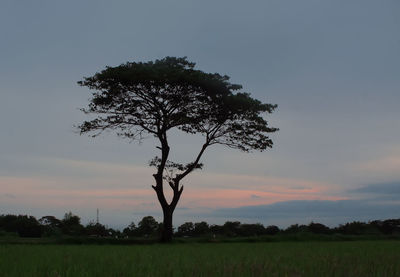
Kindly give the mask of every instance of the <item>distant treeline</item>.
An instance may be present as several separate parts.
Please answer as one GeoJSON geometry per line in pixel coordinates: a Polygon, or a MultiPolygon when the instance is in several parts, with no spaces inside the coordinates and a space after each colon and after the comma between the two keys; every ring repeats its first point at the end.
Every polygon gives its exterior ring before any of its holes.
{"type": "MultiPolygon", "coordinates": [[[[99,223],[91,222],[85,226],[81,224],[80,217],[69,212],[65,214],[63,219],[58,219],[53,216],[45,216],[37,220],[34,216],[20,215],[0,215],[0,234],[15,233],[22,237],[44,237],[63,236],[96,237],[127,238],[156,237],[161,233],[162,227],[162,223],[158,223],[152,216],[143,217],[141,221],[137,225],[133,222],[122,231],[113,229],[99,223]]],[[[228,221],[221,225],[210,225],[204,221],[195,223],[187,222],[178,227],[175,231],[175,237],[201,237],[205,236],[220,237],[248,237],[268,235],[273,236],[279,234],[294,234],[307,233],[329,235],[337,234],[350,235],[396,235],[400,234],[400,219],[389,219],[387,220],[376,220],[366,223],[357,221],[331,228],[320,223],[316,223],[312,222],[307,225],[302,225],[294,224],[285,229],[281,229],[273,225],[266,227],[260,223],[254,224],[246,224],[235,221],[228,221]]]]}

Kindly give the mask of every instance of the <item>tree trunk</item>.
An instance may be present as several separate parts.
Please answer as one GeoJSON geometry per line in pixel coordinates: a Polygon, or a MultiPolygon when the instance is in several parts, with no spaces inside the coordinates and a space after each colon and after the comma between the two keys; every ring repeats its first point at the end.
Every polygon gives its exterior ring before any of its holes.
{"type": "Polygon", "coordinates": [[[169,205],[167,207],[163,207],[163,216],[164,216],[163,220],[163,224],[161,236],[161,242],[170,242],[172,241],[173,233],[173,225],[172,221],[173,217],[173,211],[169,205]]]}

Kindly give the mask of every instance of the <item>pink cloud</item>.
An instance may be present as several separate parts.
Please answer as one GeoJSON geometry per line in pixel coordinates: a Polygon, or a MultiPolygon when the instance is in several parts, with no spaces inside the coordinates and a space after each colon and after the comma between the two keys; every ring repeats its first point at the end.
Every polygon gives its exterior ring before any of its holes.
{"type": "Polygon", "coordinates": [[[291,192],[284,189],[282,191],[268,192],[257,190],[219,189],[206,189],[202,190],[194,190],[182,195],[182,202],[181,204],[187,207],[193,206],[217,208],[224,207],[237,207],[251,205],[264,205],[282,201],[299,200],[338,200],[345,199],[344,197],[332,196],[326,195],[316,189],[305,192],[299,193],[295,191],[291,192]],[[253,197],[255,195],[258,197],[253,197]]]}
{"type": "MultiPolygon", "coordinates": [[[[138,210],[144,211],[149,208],[148,203],[154,203],[153,208],[159,209],[157,198],[151,186],[154,182],[151,173],[152,169],[125,165],[110,165],[101,163],[57,160],[54,164],[62,166],[66,172],[73,170],[77,174],[72,176],[66,175],[59,176],[55,173],[47,176],[23,177],[0,177],[0,185],[3,194],[15,195],[15,197],[2,200],[17,205],[27,205],[31,207],[49,208],[59,207],[67,210],[71,207],[87,208],[98,207],[109,209],[138,210]],[[80,172],[86,173],[85,177],[80,179],[80,172]]],[[[199,172],[188,176],[183,183],[185,187],[179,206],[191,208],[206,207],[210,208],[233,207],[269,204],[280,201],[299,200],[337,200],[346,198],[338,196],[334,190],[335,184],[305,180],[277,177],[230,174],[219,174],[204,172],[199,172]]],[[[167,186],[167,198],[171,199],[171,192],[167,186]]]]}

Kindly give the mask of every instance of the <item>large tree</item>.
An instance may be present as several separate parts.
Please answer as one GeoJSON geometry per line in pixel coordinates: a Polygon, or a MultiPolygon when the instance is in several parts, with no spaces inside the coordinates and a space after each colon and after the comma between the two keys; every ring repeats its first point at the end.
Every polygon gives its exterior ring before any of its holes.
{"type": "Polygon", "coordinates": [[[195,64],[184,58],[167,57],[160,60],[145,62],[130,62],[114,67],[107,67],[91,77],[85,77],[79,84],[93,90],[92,98],[87,108],[81,110],[85,113],[95,115],[91,120],[83,122],[79,127],[81,133],[90,133],[95,137],[105,130],[114,130],[117,135],[134,140],[141,140],[149,135],[157,139],[159,143],[160,156],[156,156],[150,161],[150,165],[156,167],[156,171],[154,175],[155,183],[153,187],[163,211],[163,226],[162,241],[171,241],[173,232],[172,223],[173,213],[181,196],[183,189],[181,182],[189,173],[202,167],[200,160],[205,150],[210,146],[219,144],[247,152],[254,150],[262,151],[272,147],[272,141],[267,135],[279,129],[269,127],[265,118],[265,114],[272,113],[276,105],[262,103],[250,97],[248,93],[240,92],[242,86],[235,84],[230,84],[228,76],[208,73],[195,69],[195,64]],[[201,134],[204,138],[204,142],[201,146],[198,153],[191,162],[185,164],[169,160],[170,148],[168,134],[173,128],[189,134],[201,134]],[[164,191],[166,183],[173,191],[172,201],[167,202],[164,191]]]}

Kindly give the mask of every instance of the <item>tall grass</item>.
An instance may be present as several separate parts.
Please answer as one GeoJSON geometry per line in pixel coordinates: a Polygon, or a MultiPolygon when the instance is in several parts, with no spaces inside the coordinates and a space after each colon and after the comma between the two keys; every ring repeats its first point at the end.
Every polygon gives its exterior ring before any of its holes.
{"type": "Polygon", "coordinates": [[[0,276],[150,276],[400,276],[400,241],[353,241],[351,242],[288,242],[266,243],[202,243],[135,245],[0,245],[0,276]]]}

